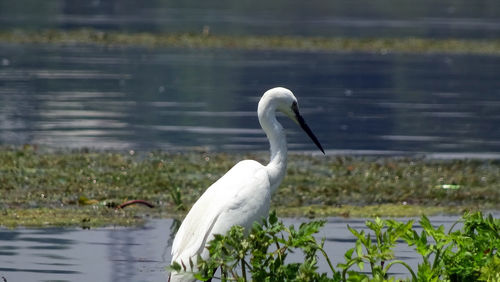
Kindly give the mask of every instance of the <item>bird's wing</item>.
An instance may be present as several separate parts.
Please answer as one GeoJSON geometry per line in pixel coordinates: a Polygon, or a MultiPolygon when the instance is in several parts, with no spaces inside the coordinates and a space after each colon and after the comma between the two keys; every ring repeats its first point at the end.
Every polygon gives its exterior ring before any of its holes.
{"type": "Polygon", "coordinates": [[[172,261],[180,262],[182,260],[186,265],[190,258],[196,259],[196,255],[201,254],[204,250],[206,243],[213,238],[213,234],[225,234],[234,224],[245,225],[252,224],[255,216],[258,221],[257,214],[266,213],[265,209],[269,209],[269,203],[265,204],[265,199],[270,197],[268,176],[262,165],[254,161],[242,161],[236,165],[217,181],[209,187],[193,206],[184,220],[176,235],[172,247],[172,261]],[[250,219],[252,222],[247,223],[250,219]],[[266,195],[266,190],[269,195],[266,195]]]}
{"type": "Polygon", "coordinates": [[[197,254],[201,253],[204,244],[203,243],[211,230],[220,213],[214,201],[211,200],[215,193],[211,190],[207,190],[198,200],[193,206],[183,221],[175,237],[172,247],[172,261],[179,261],[179,259],[187,263],[187,260],[197,254]]]}

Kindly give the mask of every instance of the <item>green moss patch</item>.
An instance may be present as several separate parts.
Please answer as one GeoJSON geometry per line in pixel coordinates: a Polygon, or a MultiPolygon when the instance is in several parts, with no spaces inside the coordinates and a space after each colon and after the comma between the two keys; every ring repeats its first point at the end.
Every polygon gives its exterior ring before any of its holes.
{"type": "MultiPolygon", "coordinates": [[[[181,217],[206,189],[239,160],[252,158],[265,164],[268,154],[238,154],[203,152],[176,153],[166,152],[104,152],[84,150],[68,151],[39,150],[32,146],[20,147],[0,147],[0,226],[80,226],[87,221],[90,226],[139,224],[145,214],[154,217],[181,217]],[[129,200],[145,200],[156,206],[152,209],[141,206],[131,206],[121,210],[115,210],[118,205],[129,200]]],[[[361,216],[404,216],[443,213],[460,213],[464,210],[477,209],[500,209],[500,162],[468,160],[434,161],[419,159],[329,157],[291,154],[286,178],[273,198],[272,205],[281,215],[319,217],[336,215],[356,217],[361,216]]]]}
{"type": "Polygon", "coordinates": [[[20,44],[91,44],[107,46],[137,46],[153,48],[164,47],[191,48],[215,48],[261,50],[319,51],[330,52],[371,52],[384,54],[389,53],[432,53],[463,54],[479,54],[500,55],[500,40],[490,39],[485,40],[467,39],[437,39],[415,38],[360,38],[326,37],[278,36],[234,36],[210,34],[210,35],[186,33],[130,33],[115,31],[103,31],[91,29],[79,29],[77,30],[53,30],[33,31],[17,30],[0,32],[0,42],[20,44]]]}
{"type": "Polygon", "coordinates": [[[135,215],[135,211],[129,212],[129,211],[100,208],[96,206],[91,207],[55,208],[22,208],[4,209],[0,212],[1,218],[0,222],[1,226],[10,228],[19,227],[77,227],[88,228],[104,226],[129,226],[142,224],[145,218],[135,215]]]}
{"type": "Polygon", "coordinates": [[[315,205],[299,207],[281,207],[277,210],[280,216],[291,217],[297,217],[322,218],[331,216],[348,217],[414,217],[422,215],[451,214],[460,214],[466,211],[472,211],[479,210],[479,207],[471,206],[427,206],[419,205],[397,204],[381,204],[379,205],[367,205],[363,206],[345,205],[333,206],[315,205]]]}

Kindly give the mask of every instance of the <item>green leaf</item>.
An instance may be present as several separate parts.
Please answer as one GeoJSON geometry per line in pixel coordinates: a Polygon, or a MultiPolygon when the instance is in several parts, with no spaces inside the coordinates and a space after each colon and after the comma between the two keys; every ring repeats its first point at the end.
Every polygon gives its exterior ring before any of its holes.
{"type": "Polygon", "coordinates": [[[364,269],[364,263],[361,259],[357,264],[361,271],[362,270],[364,269]]]}
{"type": "Polygon", "coordinates": [[[362,257],[363,255],[362,250],[362,246],[360,241],[358,239],[355,244],[356,252],[356,253],[358,257],[362,257]]]}
{"type": "Polygon", "coordinates": [[[352,254],[354,253],[355,248],[349,248],[351,249],[347,250],[345,254],[344,255],[344,256],[346,260],[350,260],[352,258],[352,254]]]}
{"type": "Polygon", "coordinates": [[[276,212],[274,209],[269,215],[268,220],[271,225],[275,225],[278,221],[278,216],[277,218],[276,212]]]}

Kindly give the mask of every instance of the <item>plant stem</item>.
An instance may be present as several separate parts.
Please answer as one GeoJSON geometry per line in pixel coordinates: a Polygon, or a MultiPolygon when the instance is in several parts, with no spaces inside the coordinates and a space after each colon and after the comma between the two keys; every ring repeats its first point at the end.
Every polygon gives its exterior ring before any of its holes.
{"type": "Polygon", "coordinates": [[[358,257],[358,258],[353,259],[347,263],[345,268],[344,269],[342,273],[342,277],[343,281],[347,281],[346,276],[346,274],[349,268],[355,263],[361,260],[362,262],[362,259],[358,257]]]}
{"type": "Polygon", "coordinates": [[[413,281],[417,281],[417,278],[414,272],[408,264],[400,260],[394,260],[387,264],[386,268],[384,269],[384,273],[387,273],[390,268],[393,264],[398,263],[406,267],[409,271],[412,276],[413,281]]]}
{"type": "Polygon", "coordinates": [[[237,280],[238,280],[238,276],[237,273],[234,272],[234,269],[231,269],[231,273],[234,279],[237,280]]]}
{"type": "Polygon", "coordinates": [[[246,263],[243,257],[241,260],[242,272],[242,274],[244,281],[247,281],[246,274],[246,263]]]}
{"type": "Polygon", "coordinates": [[[450,228],[449,229],[448,234],[449,236],[455,226],[459,223],[463,221],[461,220],[457,220],[457,222],[456,220],[450,228]]]}
{"type": "Polygon", "coordinates": [[[319,247],[317,248],[320,250],[327,261],[328,264],[333,273],[335,273],[334,267],[333,267],[332,263],[327,254],[324,250],[323,248],[319,247]]]}
{"type": "Polygon", "coordinates": [[[245,259],[244,262],[247,268],[251,271],[254,269],[252,267],[245,259]]]}
{"type": "Polygon", "coordinates": [[[439,258],[440,260],[439,256],[440,258],[440,253],[441,249],[437,249],[436,253],[432,267],[432,271],[433,270],[436,268],[438,261],[439,258]]]}

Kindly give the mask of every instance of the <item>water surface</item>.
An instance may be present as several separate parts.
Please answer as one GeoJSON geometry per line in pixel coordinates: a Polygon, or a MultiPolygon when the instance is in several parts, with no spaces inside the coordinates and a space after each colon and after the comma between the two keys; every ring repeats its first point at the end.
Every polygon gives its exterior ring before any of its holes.
{"type": "Polygon", "coordinates": [[[115,1],[111,0],[83,1],[54,0],[50,1],[24,0],[0,2],[0,29],[63,29],[90,28],[138,32],[189,32],[198,33],[207,28],[215,34],[335,36],[358,37],[405,37],[409,36],[431,38],[486,38],[495,39],[500,37],[500,3],[495,0],[472,1],[462,0],[446,0],[440,1],[422,0],[416,5],[412,0],[384,0],[380,1],[360,0],[336,0],[332,1],[316,0],[306,2],[298,0],[281,0],[273,1],[257,0],[229,1],[221,0],[204,3],[195,0],[177,1],[115,1]]]}
{"type": "MultiPolygon", "coordinates": [[[[0,277],[4,277],[9,281],[159,281],[166,281],[165,266],[170,263],[170,227],[173,220],[167,219],[149,221],[143,228],[102,228],[90,230],[84,230],[72,228],[25,229],[21,228],[12,230],[0,229],[0,277]]],[[[329,218],[326,225],[318,235],[318,239],[326,238],[325,249],[335,265],[343,260],[343,254],[350,248],[354,247],[355,238],[346,228],[347,224],[358,230],[365,229],[364,219],[329,218]]],[[[406,262],[415,270],[420,260],[415,251],[402,245],[396,248],[396,256],[406,262]]],[[[458,217],[440,216],[430,217],[432,224],[439,225],[443,224],[447,230],[458,217]]],[[[392,267],[393,274],[399,277],[407,277],[410,275],[401,267],[392,267]]],[[[284,219],[285,225],[293,224],[297,226],[305,219],[284,219]]],[[[329,269],[324,259],[319,259],[320,272],[325,272],[329,269]]],[[[301,257],[297,254],[290,257],[290,261],[300,261],[301,257]]],[[[414,224],[415,230],[421,230],[417,223],[414,224]]]]}
{"type": "MultiPolygon", "coordinates": [[[[43,46],[1,44],[0,50],[0,144],[36,144],[62,148],[90,147],[99,149],[174,150],[201,148],[220,150],[268,150],[268,144],[256,117],[257,101],[264,91],[275,86],[287,86],[297,95],[302,114],[329,153],[376,153],[399,154],[430,153],[497,158],[500,151],[500,79],[500,57],[463,55],[424,55],[266,51],[126,48],[113,48],[90,46],[43,46]]],[[[294,123],[282,119],[286,128],[291,150],[300,151],[315,150],[314,146],[294,123]]]]}

